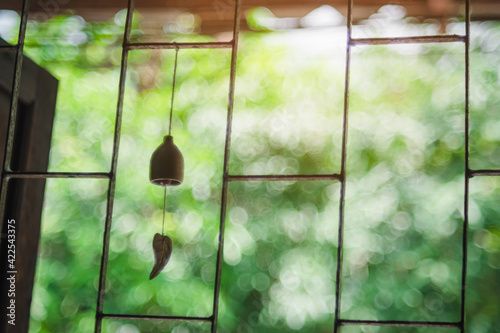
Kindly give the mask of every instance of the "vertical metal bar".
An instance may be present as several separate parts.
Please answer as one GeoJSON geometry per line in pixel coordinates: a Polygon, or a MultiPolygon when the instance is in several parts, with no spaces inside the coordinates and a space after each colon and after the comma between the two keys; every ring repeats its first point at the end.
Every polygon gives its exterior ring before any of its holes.
{"type": "Polygon", "coordinates": [[[16,51],[14,70],[14,75],[12,83],[9,117],[7,132],[7,138],[5,146],[4,163],[2,167],[2,176],[0,192],[0,216],[1,220],[0,225],[3,225],[6,201],[7,199],[7,188],[8,178],[6,172],[12,171],[10,168],[12,158],[15,127],[17,117],[19,93],[21,79],[23,58],[23,54],[25,39],[30,0],[24,0],[21,14],[21,18],[18,37],[18,43],[15,47],[16,51]]]}
{"type": "Polygon", "coordinates": [[[106,216],[103,240],[103,248],[101,261],[98,292],[95,325],[95,332],[101,332],[102,324],[102,318],[107,270],[109,251],[109,244],[112,221],[117,166],[119,150],[122,117],[123,111],[123,105],[128,57],[128,45],[130,37],[133,13],[135,2],[134,0],[128,0],[127,15],[123,40],[121,65],[119,83],[117,107],[115,123],[113,149],[107,199],[106,216]]]}
{"type": "Polygon", "coordinates": [[[213,312],[212,319],[211,332],[216,333],[217,328],[220,292],[221,278],[223,258],[224,238],[227,200],[227,196],[229,177],[229,163],[232,125],[236,71],[238,45],[240,25],[240,14],[241,0],[236,0],[235,8],[231,62],[229,87],[226,131],[224,157],[221,202],[220,222],[219,231],[218,248],[216,266],[216,274],[214,292],[213,312]]]}
{"type": "Polygon", "coordinates": [[[464,202],[464,213],[463,236],[462,270],[461,301],[461,332],[465,333],[466,286],[467,274],[468,242],[468,214],[470,170],[469,165],[469,141],[470,121],[469,102],[470,66],[470,0],[466,0],[466,18],[465,59],[465,153],[464,202]]]}
{"type": "Polygon", "coordinates": [[[348,12],[347,31],[346,54],[345,80],[344,101],[343,128],[342,146],[341,165],[341,182],[339,210],[338,242],[337,255],[336,282],[335,308],[334,327],[334,333],[338,332],[340,325],[341,289],[342,270],[343,258],[343,241],[345,210],[346,177],[346,164],[347,144],[348,122],[349,98],[350,63],[351,59],[351,48],[352,26],[352,16],[353,0],[348,0],[348,12]]]}

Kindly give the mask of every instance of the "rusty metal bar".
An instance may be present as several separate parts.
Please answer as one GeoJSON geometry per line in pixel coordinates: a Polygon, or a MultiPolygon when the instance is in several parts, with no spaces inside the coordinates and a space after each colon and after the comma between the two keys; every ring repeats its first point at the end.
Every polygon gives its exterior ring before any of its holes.
{"type": "MultiPolygon", "coordinates": [[[[123,106],[128,56],[128,50],[124,47],[122,47],[121,67],[120,72],[117,106],[114,133],[113,150],[112,155],[110,177],[108,189],[105,224],[103,240],[103,248],[101,260],[97,302],[95,326],[95,332],[100,333],[102,326],[102,318],[107,270],[109,251],[109,245],[112,221],[117,167],[123,110],[123,106]]],[[[128,0],[127,17],[124,31],[123,44],[126,45],[129,41],[131,30],[133,11],[135,4],[134,0],[128,0]]]]}
{"type": "Polygon", "coordinates": [[[233,40],[228,42],[200,42],[184,43],[168,42],[160,43],[162,42],[152,43],[127,43],[125,47],[129,50],[146,49],[212,49],[231,48],[233,45],[233,40]]]}
{"type": "Polygon", "coordinates": [[[334,318],[334,328],[333,332],[336,333],[339,331],[341,321],[340,316],[341,299],[343,254],[343,241],[345,210],[346,180],[346,170],[347,148],[349,97],[350,69],[351,54],[352,20],[353,0],[348,0],[347,34],[346,51],[345,81],[344,96],[343,129],[342,144],[341,167],[341,187],[340,192],[339,215],[338,235],[337,254],[336,279],[335,309],[334,318]]]}
{"type": "Polygon", "coordinates": [[[167,321],[173,321],[180,322],[178,321],[187,322],[203,322],[212,323],[212,317],[194,317],[172,316],[164,316],[142,315],[137,315],[115,314],[107,314],[103,313],[99,315],[102,318],[108,319],[129,320],[144,320],[167,321]]]}
{"type": "Polygon", "coordinates": [[[7,199],[7,188],[8,178],[6,177],[6,173],[11,171],[10,167],[12,158],[15,130],[17,116],[20,85],[21,79],[24,47],[30,0],[24,0],[22,9],[21,18],[18,36],[18,45],[12,46],[16,51],[14,72],[14,76],[12,82],[11,96],[7,131],[7,135],[5,146],[4,163],[2,167],[2,177],[0,189],[0,226],[3,225],[5,211],[5,207],[7,199]]]}
{"type": "Polygon", "coordinates": [[[482,170],[469,170],[468,175],[468,177],[483,176],[500,176],[500,169],[492,169],[488,170],[484,169],[482,170]]]}
{"type": "Polygon", "coordinates": [[[228,105],[226,129],[224,154],[223,171],[221,198],[220,223],[219,228],[218,246],[216,266],[216,271],[214,292],[213,313],[213,317],[211,329],[211,333],[216,333],[218,320],[221,279],[223,258],[224,240],[228,188],[229,176],[229,169],[230,151],[233,111],[234,105],[235,84],[236,78],[236,71],[240,25],[241,0],[236,0],[234,18],[233,39],[231,60],[230,77],[228,99],[228,105]]]}
{"type": "Polygon", "coordinates": [[[362,320],[353,320],[341,319],[339,324],[343,326],[352,325],[377,326],[407,327],[430,327],[453,328],[461,328],[461,322],[443,322],[421,321],[394,321],[362,320]]]}
{"type": "Polygon", "coordinates": [[[303,181],[326,180],[337,180],[341,182],[342,178],[340,174],[317,174],[315,175],[228,175],[228,181],[303,181]]]}
{"type": "Polygon", "coordinates": [[[464,172],[465,176],[464,183],[464,217],[462,239],[462,266],[461,289],[461,312],[460,329],[461,333],[465,333],[466,292],[467,273],[468,241],[469,193],[469,184],[470,179],[468,176],[469,171],[470,139],[470,111],[469,107],[470,87],[470,0],[465,0],[466,6],[466,22],[465,57],[465,157],[464,172]]]}
{"type": "Polygon", "coordinates": [[[373,38],[352,38],[349,45],[376,45],[399,44],[405,44],[428,43],[438,43],[461,42],[465,42],[467,36],[455,35],[434,35],[430,36],[424,36],[402,37],[373,38]]]}
{"type": "Polygon", "coordinates": [[[110,173],[98,172],[6,172],[5,175],[7,178],[26,179],[36,179],[59,178],[75,178],[98,179],[108,179],[111,177],[110,173]]]}

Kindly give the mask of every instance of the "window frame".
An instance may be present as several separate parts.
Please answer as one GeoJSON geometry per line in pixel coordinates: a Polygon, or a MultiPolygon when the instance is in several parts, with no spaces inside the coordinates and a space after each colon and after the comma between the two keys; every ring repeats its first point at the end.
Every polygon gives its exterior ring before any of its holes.
{"type": "Polygon", "coordinates": [[[471,170],[469,165],[470,117],[469,111],[470,31],[470,0],[465,0],[465,35],[444,35],[386,38],[352,38],[353,0],[346,0],[348,9],[344,99],[343,112],[343,128],[340,173],[305,175],[230,175],[229,170],[233,107],[241,14],[241,0],[234,0],[233,38],[230,42],[160,43],[136,43],[130,42],[131,29],[135,0],[128,0],[126,22],[124,30],[116,113],[111,164],[109,172],[21,172],[10,170],[12,158],[15,124],[17,118],[20,77],[23,64],[23,51],[30,0],[23,0],[23,4],[19,32],[18,45],[0,45],[0,52],[15,52],[16,56],[13,79],[9,121],[2,174],[0,198],[0,215],[4,225],[6,208],[8,182],[12,179],[84,178],[93,179],[108,179],[106,213],[97,297],[95,332],[101,332],[103,319],[180,321],[191,322],[205,322],[211,324],[211,332],[217,332],[217,327],[223,258],[228,184],[237,181],[298,181],[331,180],[340,182],[340,194],[335,296],[335,306],[333,332],[338,332],[343,325],[359,325],[413,327],[440,327],[455,328],[465,333],[465,304],[467,267],[469,184],[470,179],[476,176],[500,176],[500,170],[471,170]],[[451,322],[427,321],[402,321],[354,320],[341,318],[341,303],[345,205],[346,182],[347,174],[346,166],[348,131],[351,54],[352,48],[358,45],[378,45],[420,43],[458,43],[464,43],[465,53],[465,108],[464,112],[465,122],[464,209],[462,248],[462,266],[460,320],[451,322]],[[122,118],[128,55],[130,50],[143,49],[181,49],[218,48],[231,48],[231,57],[224,155],[219,230],[214,291],[213,311],[210,317],[128,315],[104,313],[104,300],[114,200],[122,118]]]}

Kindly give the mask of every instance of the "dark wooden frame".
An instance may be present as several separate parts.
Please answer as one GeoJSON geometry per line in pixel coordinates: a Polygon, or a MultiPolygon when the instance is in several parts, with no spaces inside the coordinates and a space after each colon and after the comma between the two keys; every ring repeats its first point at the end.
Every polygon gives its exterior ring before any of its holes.
{"type": "MultiPolygon", "coordinates": [[[[15,269],[16,273],[15,294],[16,314],[15,327],[7,323],[8,316],[0,316],[0,331],[5,333],[16,332],[28,332],[30,317],[30,310],[40,235],[40,226],[45,186],[46,179],[20,179],[10,178],[7,184],[7,198],[4,215],[2,221],[2,231],[0,245],[0,307],[5,310],[10,300],[8,293],[9,288],[7,277],[9,269],[7,259],[7,220],[14,219],[16,231],[16,254],[15,269]]],[[[24,56],[22,69],[15,128],[13,152],[10,168],[13,171],[43,172],[47,171],[54,116],[55,111],[58,80],[45,70],[24,56]]],[[[15,52],[0,52],[0,163],[4,163],[7,132],[12,94],[12,82],[14,77],[15,57],[15,52]]],[[[0,41],[4,46],[6,42],[0,41]]]]}

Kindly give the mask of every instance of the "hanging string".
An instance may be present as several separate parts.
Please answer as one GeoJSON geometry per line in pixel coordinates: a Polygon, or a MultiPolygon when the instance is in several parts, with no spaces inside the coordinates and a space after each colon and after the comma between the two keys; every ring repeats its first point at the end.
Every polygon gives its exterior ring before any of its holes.
{"type": "MultiPolygon", "coordinates": [[[[175,91],[176,75],[179,49],[176,44],[176,50],[174,63],[173,82],[172,87],[171,106],[170,111],[169,128],[168,135],[171,135],[171,129],[173,112],[174,96],[175,91]]],[[[164,186],[164,201],[163,210],[162,231],[162,235],[164,235],[165,224],[166,202],[166,186],[164,186]]]]}
{"type": "Polygon", "coordinates": [[[164,234],[165,219],[166,203],[166,186],[164,186],[164,197],[163,214],[162,231],[162,237],[164,234]]]}
{"type": "Polygon", "coordinates": [[[170,113],[169,130],[168,135],[171,135],[172,115],[173,113],[174,93],[175,91],[176,75],[177,65],[178,53],[179,49],[176,44],[176,51],[174,65],[173,81],[172,88],[171,107],[170,113]]]}

